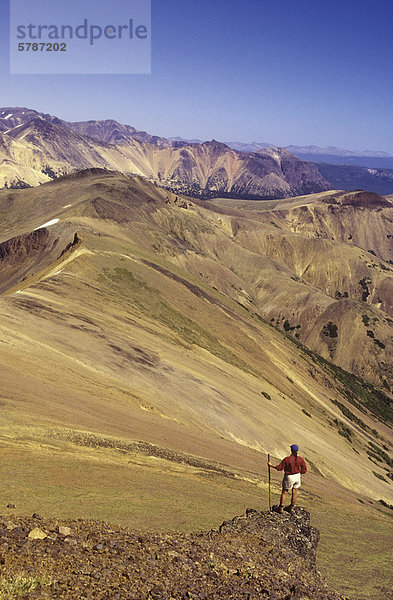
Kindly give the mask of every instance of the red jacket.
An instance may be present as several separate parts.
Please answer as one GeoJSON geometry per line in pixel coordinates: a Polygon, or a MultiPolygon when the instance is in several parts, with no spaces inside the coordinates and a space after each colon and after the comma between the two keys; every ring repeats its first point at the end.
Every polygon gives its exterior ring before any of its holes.
{"type": "Polygon", "coordinates": [[[286,457],[280,462],[280,464],[275,467],[278,471],[284,470],[288,474],[295,474],[299,473],[304,474],[307,472],[307,467],[305,462],[303,458],[299,456],[296,457],[293,455],[286,457]]]}

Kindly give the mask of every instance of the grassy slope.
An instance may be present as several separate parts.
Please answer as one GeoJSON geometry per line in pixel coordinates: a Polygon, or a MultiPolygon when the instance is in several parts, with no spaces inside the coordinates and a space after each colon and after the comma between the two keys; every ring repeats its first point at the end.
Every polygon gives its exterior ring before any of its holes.
{"type": "MultiPolygon", "coordinates": [[[[2,506],[11,501],[16,503],[18,514],[31,514],[35,512],[60,518],[96,518],[141,529],[165,531],[174,530],[192,531],[217,527],[223,520],[242,513],[247,506],[266,511],[268,505],[267,480],[264,464],[256,464],[259,478],[257,483],[204,473],[186,466],[144,457],[94,449],[83,451],[51,440],[45,444],[19,442],[5,444],[2,437],[3,477],[9,487],[0,491],[0,502],[2,506]]],[[[301,505],[312,513],[312,523],[320,529],[321,535],[318,557],[318,566],[334,588],[351,597],[362,598],[384,598],[378,588],[381,581],[387,589],[391,581],[391,553],[392,513],[376,504],[360,503],[356,496],[334,484],[323,484],[313,475],[305,480],[301,495],[301,505]]],[[[277,500],[279,492],[279,477],[273,474],[273,501],[277,500]]]]}
{"type": "MultiPolygon", "coordinates": [[[[49,268],[32,265],[31,276],[2,299],[2,419],[0,426],[5,485],[0,493],[2,506],[14,501],[20,513],[39,512],[56,516],[95,517],[143,528],[192,530],[214,526],[248,506],[267,507],[266,451],[278,458],[287,452],[288,442],[297,439],[308,462],[318,466],[307,480],[303,500],[322,532],[320,563],[337,588],[352,586],[356,558],[365,573],[386,544],[386,531],[391,531],[392,520],[388,509],[379,510],[378,497],[392,502],[391,484],[372,475],[372,470],[383,476],[387,466],[371,464],[365,451],[372,428],[376,428],[391,452],[391,430],[354,407],[338,390],[335,375],[282,335],[201,278],[183,269],[184,256],[202,264],[203,256],[189,244],[209,235],[211,224],[201,208],[190,213],[175,205],[172,195],[137,181],[131,186],[124,177],[108,175],[64,180],[39,189],[13,193],[13,205],[0,199],[4,222],[2,239],[28,231],[53,217],[61,217],[58,227],[78,231],[83,243],[49,268]],[[357,428],[333,400],[349,407],[369,429],[357,428]],[[156,445],[158,452],[126,446],[136,439],[156,445]],[[348,440],[334,419],[350,427],[353,432],[348,440]],[[72,434],[74,430],[95,433],[93,437],[72,434]],[[106,443],[105,435],[121,442],[106,443]],[[117,190],[107,186],[108,176],[117,190]],[[364,535],[372,527],[371,540],[364,535]]],[[[384,560],[380,572],[391,578],[389,563],[384,560]]],[[[371,595],[376,577],[362,591],[371,595]]],[[[279,489],[279,476],[275,476],[275,495],[279,489]]]]}

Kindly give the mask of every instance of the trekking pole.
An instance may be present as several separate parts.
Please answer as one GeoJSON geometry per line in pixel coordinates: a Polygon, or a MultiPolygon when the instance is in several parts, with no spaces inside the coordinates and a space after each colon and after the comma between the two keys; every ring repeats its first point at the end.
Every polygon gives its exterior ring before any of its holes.
{"type": "MultiPolygon", "coordinates": [[[[271,478],[270,465],[268,464],[268,474],[269,492],[269,511],[271,511],[271,478]]],[[[270,454],[268,454],[268,463],[271,463],[270,462],[270,454]]]]}

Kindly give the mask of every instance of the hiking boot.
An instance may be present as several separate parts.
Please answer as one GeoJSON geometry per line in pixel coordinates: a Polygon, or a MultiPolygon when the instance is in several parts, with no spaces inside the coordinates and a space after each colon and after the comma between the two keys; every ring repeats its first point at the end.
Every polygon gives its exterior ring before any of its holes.
{"type": "Polygon", "coordinates": [[[279,505],[278,510],[279,513],[282,514],[283,514],[284,510],[284,505],[279,505]]]}
{"type": "Polygon", "coordinates": [[[294,511],[295,505],[291,503],[288,508],[288,510],[291,514],[294,511]]]}

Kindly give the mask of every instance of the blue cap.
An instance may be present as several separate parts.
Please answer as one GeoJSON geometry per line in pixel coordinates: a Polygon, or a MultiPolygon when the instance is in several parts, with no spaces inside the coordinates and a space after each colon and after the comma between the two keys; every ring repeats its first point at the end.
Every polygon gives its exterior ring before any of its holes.
{"type": "Polygon", "coordinates": [[[290,447],[291,451],[298,452],[299,448],[297,444],[292,444],[290,447]]]}

